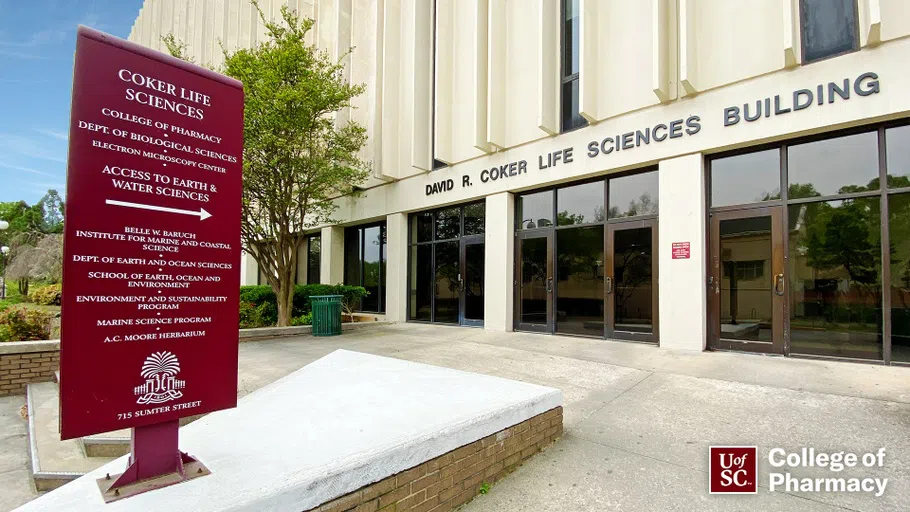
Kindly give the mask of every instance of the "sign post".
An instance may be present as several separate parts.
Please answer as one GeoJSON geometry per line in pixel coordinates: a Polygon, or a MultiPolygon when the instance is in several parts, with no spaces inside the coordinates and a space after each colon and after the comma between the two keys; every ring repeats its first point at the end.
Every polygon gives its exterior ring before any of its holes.
{"type": "Polygon", "coordinates": [[[68,439],[125,428],[132,428],[130,464],[124,473],[98,480],[106,502],[209,473],[201,463],[177,449],[179,418],[236,406],[237,386],[241,181],[242,177],[243,89],[238,81],[86,27],[78,28],[69,145],[63,279],[60,392],[61,438],[68,439]]]}

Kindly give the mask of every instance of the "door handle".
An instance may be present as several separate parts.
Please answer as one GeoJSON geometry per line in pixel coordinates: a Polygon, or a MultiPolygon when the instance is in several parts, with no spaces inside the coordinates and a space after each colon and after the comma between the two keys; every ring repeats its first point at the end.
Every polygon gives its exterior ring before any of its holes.
{"type": "Polygon", "coordinates": [[[605,280],[606,293],[608,294],[612,293],[613,289],[613,281],[612,277],[606,277],[605,280]]]}
{"type": "Polygon", "coordinates": [[[783,296],[785,292],[784,289],[784,275],[783,273],[775,275],[774,280],[774,292],[779,296],[783,296]]]}
{"type": "Polygon", "coordinates": [[[546,292],[551,294],[553,290],[552,285],[552,278],[548,277],[545,281],[546,292]]]}

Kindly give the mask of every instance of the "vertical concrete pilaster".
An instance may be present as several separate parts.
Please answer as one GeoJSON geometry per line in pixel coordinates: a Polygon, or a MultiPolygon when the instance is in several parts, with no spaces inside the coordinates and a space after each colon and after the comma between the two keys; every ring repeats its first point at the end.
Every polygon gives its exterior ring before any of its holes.
{"type": "Polygon", "coordinates": [[[252,256],[246,253],[241,253],[240,267],[241,277],[240,279],[241,285],[256,285],[258,277],[258,264],[252,256]]]}
{"type": "Polygon", "coordinates": [[[386,319],[390,321],[403,322],[407,321],[407,302],[408,298],[407,267],[408,235],[407,214],[401,213],[387,215],[386,226],[386,251],[387,257],[385,283],[386,319]]]}
{"type": "Polygon", "coordinates": [[[328,226],[321,229],[321,247],[320,280],[322,284],[343,284],[344,280],[344,228],[340,226],[328,226]]]}
{"type": "Polygon", "coordinates": [[[659,162],[659,272],[659,315],[660,347],[665,348],[695,350],[704,350],[706,343],[706,289],[707,257],[706,200],[703,155],[698,153],[659,162]],[[691,256],[687,259],[672,259],[671,249],[673,242],[689,242],[691,256]]]}
{"type": "Polygon", "coordinates": [[[485,211],[485,265],[484,288],[484,329],[500,331],[513,331],[513,290],[514,268],[514,211],[515,205],[514,195],[507,192],[486,196],[485,211]]]}

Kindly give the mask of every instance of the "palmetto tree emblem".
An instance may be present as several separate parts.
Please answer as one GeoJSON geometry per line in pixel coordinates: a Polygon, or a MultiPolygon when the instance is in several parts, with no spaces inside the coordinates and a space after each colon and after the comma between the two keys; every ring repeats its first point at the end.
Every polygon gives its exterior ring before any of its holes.
{"type": "Polygon", "coordinates": [[[177,399],[183,396],[181,390],[185,385],[185,381],[177,379],[176,375],[180,372],[180,364],[178,359],[172,352],[164,351],[154,353],[147,357],[141,368],[140,376],[145,379],[145,383],[134,388],[134,394],[138,396],[137,403],[142,404],[157,404],[177,399]]]}

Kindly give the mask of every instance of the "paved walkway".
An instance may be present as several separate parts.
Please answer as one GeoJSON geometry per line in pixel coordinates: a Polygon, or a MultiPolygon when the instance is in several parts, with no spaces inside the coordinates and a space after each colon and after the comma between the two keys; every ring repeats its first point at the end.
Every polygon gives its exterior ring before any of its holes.
{"type": "MultiPolygon", "coordinates": [[[[338,348],[361,351],[547,385],[561,389],[565,398],[565,435],[560,441],[466,506],[465,511],[716,510],[907,510],[910,494],[910,369],[725,353],[674,352],[642,344],[519,333],[495,333],[477,329],[402,324],[353,331],[336,338],[297,337],[240,344],[240,395],[245,395],[338,348]],[[767,488],[768,463],[760,463],[761,488],[757,496],[710,496],[707,492],[707,447],[712,444],[758,445],[761,454],[778,445],[791,451],[807,446],[828,450],[863,452],[888,449],[884,469],[847,471],[832,476],[888,477],[886,494],[878,499],[861,493],[847,494],[770,493],[767,488]]],[[[23,484],[20,475],[25,463],[24,422],[15,420],[21,400],[0,399],[0,450],[0,511],[13,506],[23,484]]]]}

